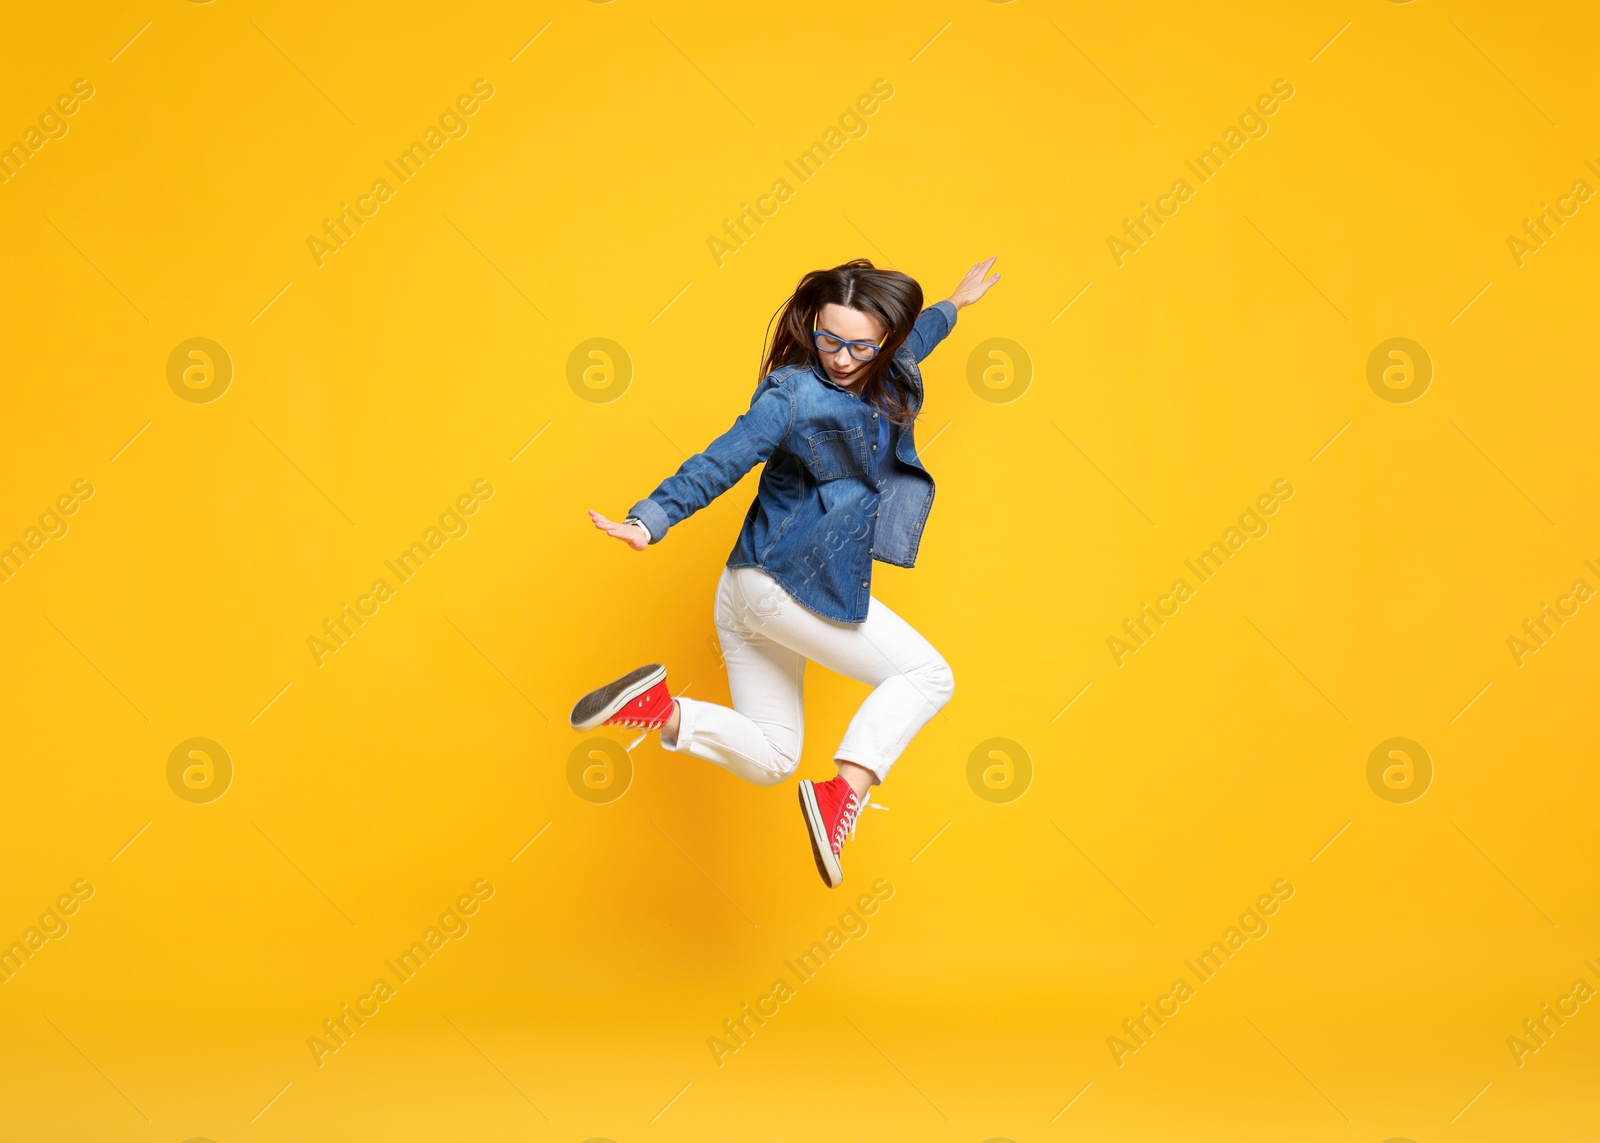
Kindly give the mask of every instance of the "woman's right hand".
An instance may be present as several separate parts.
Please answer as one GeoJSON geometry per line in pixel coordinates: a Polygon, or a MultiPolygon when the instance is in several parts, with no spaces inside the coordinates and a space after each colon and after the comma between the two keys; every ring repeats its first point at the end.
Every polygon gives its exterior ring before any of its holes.
{"type": "Polygon", "coordinates": [[[638,551],[644,550],[649,544],[645,531],[637,525],[612,521],[592,509],[587,511],[595,526],[607,534],[625,543],[631,548],[638,551]]]}

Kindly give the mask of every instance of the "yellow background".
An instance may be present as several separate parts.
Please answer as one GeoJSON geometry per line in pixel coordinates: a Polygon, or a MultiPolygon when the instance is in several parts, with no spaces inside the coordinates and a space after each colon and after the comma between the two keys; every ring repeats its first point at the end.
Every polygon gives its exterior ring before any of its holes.
{"type": "MultiPolygon", "coordinates": [[[[5,248],[0,540],[11,544],[80,477],[96,492],[0,592],[7,758],[0,941],[13,942],[80,877],[96,894],[0,991],[0,1097],[7,1140],[1121,1139],[1476,1140],[1588,1138],[1599,1111],[1600,1013],[1589,1003],[1520,1067],[1505,1041],[1600,962],[1595,864],[1597,602],[1518,667],[1505,640],[1598,562],[1593,331],[1600,201],[1583,207],[1519,268],[1505,240],[1600,162],[1592,6],[1453,3],[1105,7],[1056,3],[364,5],[156,2],[6,7],[0,141],[20,137],[81,76],[96,93],[0,192],[5,248]],[[598,535],[583,510],[618,516],[747,406],[768,317],[804,271],[864,255],[917,276],[933,302],[991,252],[1005,277],[928,361],[922,448],[939,490],[914,572],[877,565],[874,588],[953,665],[956,697],[910,746],[845,854],[845,889],[821,887],[789,786],[764,791],[649,740],[621,800],[590,804],[567,784],[571,702],[640,662],[666,662],[673,691],[726,702],[710,614],[716,576],[755,488],[755,474],[641,556],[598,535]],[[305,1042],[479,878],[496,888],[471,926],[320,1068],[305,1042]],[[1117,667],[1105,640],[1281,477],[1295,496],[1144,648],[1117,667]],[[1296,888],[1271,925],[1120,1067],[1108,1039],[1279,878],[1296,888]],[[879,877],[895,888],[870,925],[720,1068],[706,1044],[879,877]],[[480,477],[496,492],[424,569],[320,667],[305,642],[480,477]],[[1295,96],[1121,268],[1105,241],[1281,77],[1295,96]],[[481,77],[496,94],[320,268],[305,242],[481,77]],[[717,265],[706,242],[880,78],[895,94],[744,246],[717,265]],[[223,798],[191,805],[167,785],[167,755],[195,736],[221,743],[236,770],[223,798]],[[1394,805],[1367,785],[1367,755],[1395,736],[1421,743],[1436,771],[1421,799],[1394,805]],[[200,336],[224,346],[235,377],[214,403],[180,401],[165,375],[174,346],[200,336]],[[1367,383],[1368,355],[1393,336],[1424,346],[1435,377],[1418,401],[1387,403],[1367,383]],[[1026,750],[1034,775],[1020,799],[986,802],[966,780],[972,749],[999,736],[1026,750]],[[573,347],[600,336],[624,346],[634,376],[615,401],[581,399],[566,376],[573,347]],[[1033,379],[1017,400],[986,401],[968,380],[973,350],[992,337],[1023,347],[1033,379]]],[[[812,668],[804,776],[819,777],[864,687],[812,668]]]]}

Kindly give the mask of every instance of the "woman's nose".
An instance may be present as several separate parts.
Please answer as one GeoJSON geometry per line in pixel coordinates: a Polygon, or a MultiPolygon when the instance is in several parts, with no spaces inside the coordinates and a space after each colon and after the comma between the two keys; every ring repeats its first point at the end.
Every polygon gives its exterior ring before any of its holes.
{"type": "Polygon", "coordinates": [[[834,355],[834,359],[833,363],[835,368],[841,371],[848,371],[851,367],[851,358],[847,347],[841,347],[834,355]]]}

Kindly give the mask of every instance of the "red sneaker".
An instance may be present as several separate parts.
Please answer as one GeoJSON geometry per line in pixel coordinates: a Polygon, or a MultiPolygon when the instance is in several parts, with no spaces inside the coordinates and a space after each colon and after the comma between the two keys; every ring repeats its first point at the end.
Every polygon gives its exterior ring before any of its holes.
{"type": "Polygon", "coordinates": [[[583,696],[575,705],[568,720],[575,730],[586,731],[604,724],[611,724],[644,729],[659,729],[671,718],[676,702],[667,688],[665,668],[659,664],[651,664],[637,669],[583,696]]]}
{"type": "MultiPolygon", "coordinates": [[[[799,783],[799,797],[818,870],[828,887],[837,887],[842,881],[842,869],[838,859],[845,839],[854,837],[857,816],[862,808],[870,804],[870,792],[858,799],[852,788],[841,774],[826,782],[803,780],[799,783]]],[[[887,808],[873,804],[872,809],[887,808]]]]}

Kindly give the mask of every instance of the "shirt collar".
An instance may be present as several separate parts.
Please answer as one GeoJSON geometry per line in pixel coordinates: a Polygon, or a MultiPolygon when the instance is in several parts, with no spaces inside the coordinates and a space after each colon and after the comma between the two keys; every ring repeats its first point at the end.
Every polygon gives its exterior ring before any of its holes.
{"type": "Polygon", "coordinates": [[[808,363],[811,373],[829,386],[861,401],[865,404],[869,404],[865,397],[857,394],[839,385],[831,379],[817,361],[813,359],[808,363]]]}

